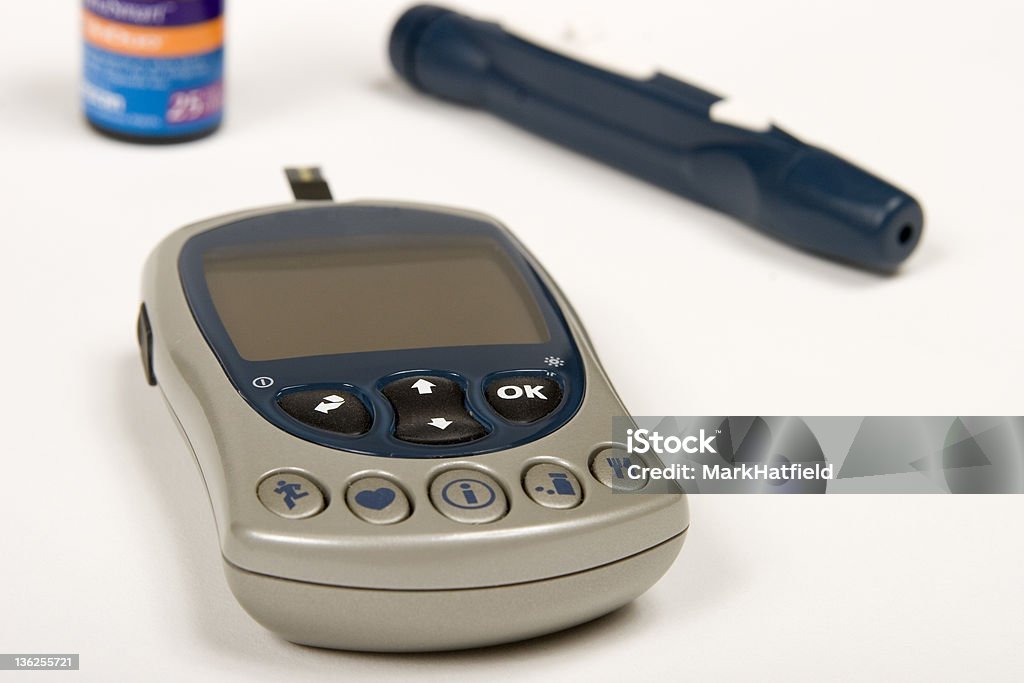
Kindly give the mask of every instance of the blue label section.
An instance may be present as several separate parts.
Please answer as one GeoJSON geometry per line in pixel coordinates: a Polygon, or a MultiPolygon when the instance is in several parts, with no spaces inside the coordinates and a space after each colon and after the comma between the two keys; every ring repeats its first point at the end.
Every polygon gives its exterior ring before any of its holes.
{"type": "Polygon", "coordinates": [[[85,74],[82,97],[86,116],[98,125],[124,134],[156,137],[182,135],[204,130],[216,125],[222,117],[222,99],[223,50],[189,57],[166,59],[149,59],[120,55],[86,45],[85,50],[85,74]]]}

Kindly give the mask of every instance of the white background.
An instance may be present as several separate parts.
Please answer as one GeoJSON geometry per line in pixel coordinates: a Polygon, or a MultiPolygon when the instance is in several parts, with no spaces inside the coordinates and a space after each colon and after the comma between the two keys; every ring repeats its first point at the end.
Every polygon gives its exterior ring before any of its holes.
{"type": "Polygon", "coordinates": [[[627,2],[510,0],[464,4],[561,47],[631,68],[643,63],[760,104],[783,126],[886,175],[921,199],[929,221],[921,246],[898,277],[879,277],[799,253],[730,220],[525,134],[493,118],[416,95],[394,77],[385,59],[385,38],[402,2],[236,0],[229,6],[229,122],[208,141],[164,149],[124,145],[89,132],[77,111],[79,52],[77,2],[36,0],[5,3],[0,24],[0,310],[3,322],[0,652],[81,652],[80,673],[31,674],[41,679],[138,680],[620,680],[645,675],[688,680],[1020,680],[1024,673],[1024,497],[860,496],[695,499],[691,537],[670,574],[635,604],[594,624],[538,641],[476,652],[430,656],[385,656],[317,651],[284,643],[252,623],[227,592],[203,486],[157,392],[143,383],[133,338],[140,269],[147,253],[165,233],[199,218],[290,198],[280,170],[285,164],[322,163],[338,198],[398,198],[482,209],[509,224],[549,269],[577,307],[626,403],[635,414],[966,414],[1021,415],[1024,362],[1021,190],[1022,12],[1017,2],[803,1],[627,2]]]}

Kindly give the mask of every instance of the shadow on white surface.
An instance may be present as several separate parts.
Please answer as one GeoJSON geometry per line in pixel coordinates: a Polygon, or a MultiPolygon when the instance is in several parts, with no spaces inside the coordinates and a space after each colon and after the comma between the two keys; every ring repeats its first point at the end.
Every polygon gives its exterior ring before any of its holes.
{"type": "Polygon", "coordinates": [[[174,568],[161,568],[159,579],[166,584],[163,589],[175,599],[158,601],[167,611],[153,616],[163,622],[152,626],[159,630],[170,629],[186,611],[187,622],[204,644],[222,651],[234,651],[236,655],[253,655],[263,650],[260,636],[265,632],[247,617],[231,595],[224,577],[212,510],[201,474],[188,445],[178,430],[158,388],[148,387],[142,379],[139,357],[126,355],[118,365],[116,386],[122,404],[119,412],[123,417],[123,433],[134,441],[133,451],[137,453],[146,484],[146,499],[152,503],[161,522],[152,529],[152,535],[160,539],[154,542],[173,545],[173,552],[167,554],[176,560],[174,568]]]}
{"type": "Polygon", "coordinates": [[[80,90],[77,72],[69,70],[34,73],[29,77],[14,77],[4,83],[4,93],[0,106],[5,120],[3,124],[17,130],[19,134],[45,133],[48,142],[60,141],[67,134],[77,137],[87,134],[88,129],[85,117],[81,110],[79,95],[80,90]]]}

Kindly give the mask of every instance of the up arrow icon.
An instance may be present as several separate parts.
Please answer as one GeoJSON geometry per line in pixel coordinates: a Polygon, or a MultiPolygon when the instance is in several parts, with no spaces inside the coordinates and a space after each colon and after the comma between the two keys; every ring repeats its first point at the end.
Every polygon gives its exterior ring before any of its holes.
{"type": "Polygon", "coordinates": [[[435,385],[425,379],[420,379],[414,383],[411,387],[417,390],[419,394],[432,394],[432,389],[435,385]]]}

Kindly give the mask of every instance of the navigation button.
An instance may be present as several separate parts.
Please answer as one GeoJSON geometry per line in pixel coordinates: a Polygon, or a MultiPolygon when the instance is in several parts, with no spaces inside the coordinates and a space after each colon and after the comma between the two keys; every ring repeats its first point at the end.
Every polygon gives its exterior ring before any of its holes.
{"type": "Polygon", "coordinates": [[[372,424],[371,415],[363,403],[354,393],[342,389],[322,388],[314,390],[294,391],[280,395],[277,400],[278,406],[290,416],[312,427],[349,436],[358,436],[367,432],[372,424]]]}
{"type": "Polygon", "coordinates": [[[552,413],[562,401],[562,390],[559,384],[551,378],[535,375],[522,375],[520,376],[504,376],[490,380],[485,389],[485,395],[492,408],[507,421],[519,424],[528,424],[541,419],[552,413]]]}
{"type": "Polygon", "coordinates": [[[281,517],[288,519],[301,519],[318,515],[326,506],[325,499],[319,487],[306,477],[287,471],[277,471],[266,476],[257,486],[257,495],[259,499],[268,510],[281,517]]]}
{"type": "Polygon", "coordinates": [[[346,501],[351,511],[362,520],[374,524],[386,525],[400,522],[409,516],[411,509],[409,501],[404,492],[394,483],[381,477],[364,477],[352,483],[346,493],[346,501]]]}
{"type": "Polygon", "coordinates": [[[527,471],[523,481],[524,489],[533,501],[547,508],[560,509],[568,509],[578,506],[582,500],[582,493],[579,482],[571,472],[563,467],[548,463],[541,463],[533,466],[527,471]]]}
{"type": "Polygon", "coordinates": [[[382,388],[382,392],[394,409],[396,420],[394,434],[396,438],[412,443],[430,445],[447,445],[469,442],[486,436],[487,430],[483,425],[472,417],[466,409],[464,392],[458,383],[446,377],[429,375],[415,375],[392,381],[382,388]]]}
{"type": "Polygon", "coordinates": [[[436,509],[451,520],[467,524],[481,524],[496,521],[508,512],[508,502],[503,490],[493,478],[476,470],[463,469],[445,471],[433,480],[430,487],[430,498],[436,509]]]}

